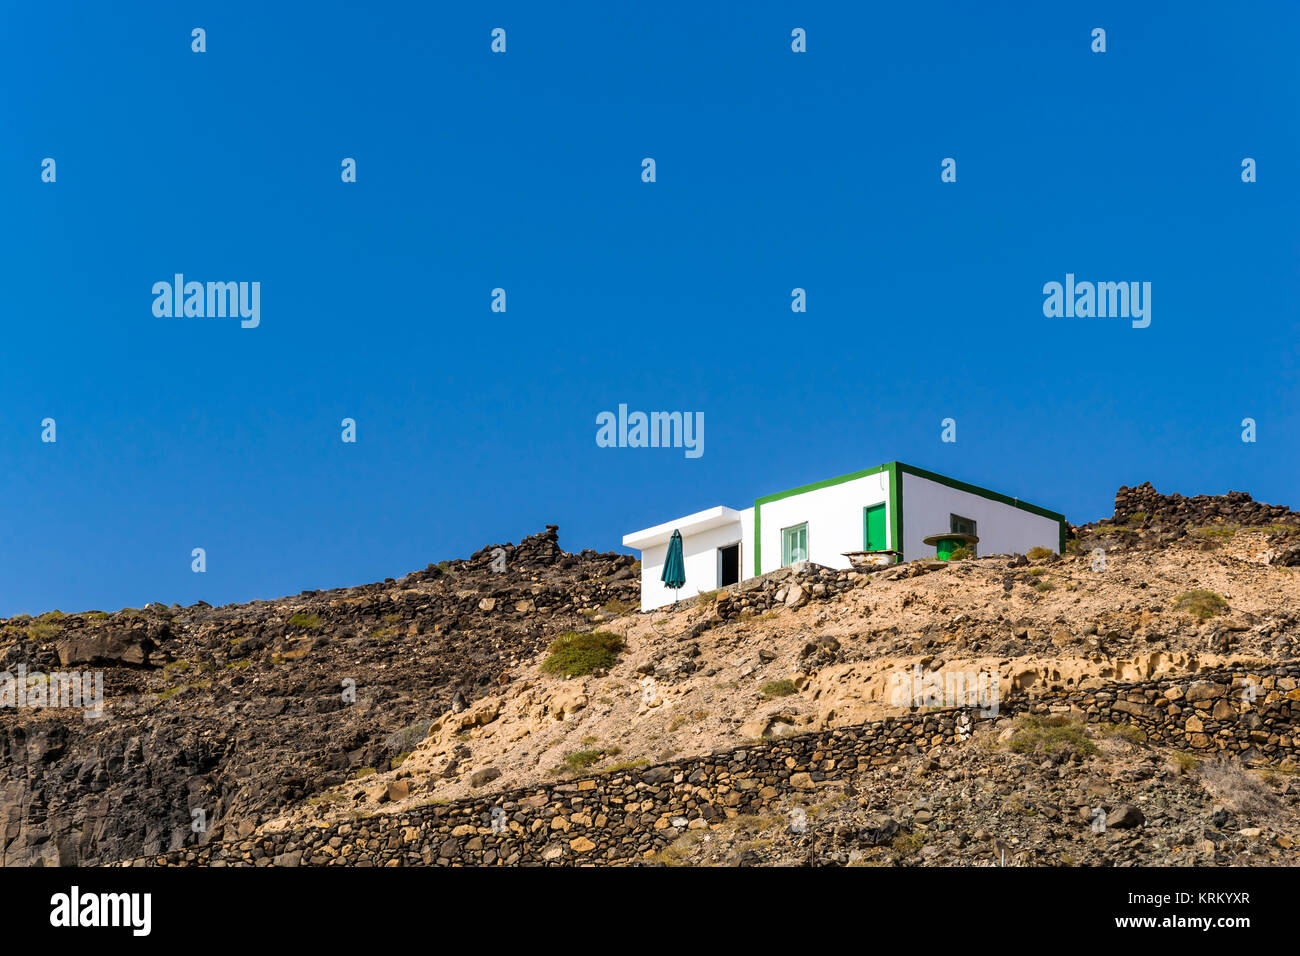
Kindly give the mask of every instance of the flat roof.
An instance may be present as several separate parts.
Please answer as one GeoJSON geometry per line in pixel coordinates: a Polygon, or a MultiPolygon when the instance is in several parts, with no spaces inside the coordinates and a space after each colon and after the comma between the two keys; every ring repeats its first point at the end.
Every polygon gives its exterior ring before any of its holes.
{"type": "Polygon", "coordinates": [[[684,535],[697,533],[740,522],[741,512],[725,506],[718,506],[623,536],[622,542],[624,547],[643,550],[647,547],[667,542],[671,537],[673,531],[678,530],[684,535]]]}

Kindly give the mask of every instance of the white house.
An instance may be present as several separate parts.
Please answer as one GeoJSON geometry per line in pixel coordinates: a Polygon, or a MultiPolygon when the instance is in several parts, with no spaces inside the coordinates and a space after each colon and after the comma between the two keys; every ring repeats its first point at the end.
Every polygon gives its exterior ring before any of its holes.
{"type": "Polygon", "coordinates": [[[850,568],[848,552],[893,552],[899,561],[937,556],[933,536],[956,534],[975,536],[977,553],[1023,553],[1036,546],[1062,551],[1067,527],[1063,515],[1017,499],[895,461],[877,467],[758,498],[751,507],[739,511],[721,505],[623,536],[623,546],[641,551],[641,606],[643,611],[673,603],[676,594],[661,581],[668,543],[674,529],[682,534],[686,582],[680,596],[689,597],[806,560],[833,568],[850,568]]]}

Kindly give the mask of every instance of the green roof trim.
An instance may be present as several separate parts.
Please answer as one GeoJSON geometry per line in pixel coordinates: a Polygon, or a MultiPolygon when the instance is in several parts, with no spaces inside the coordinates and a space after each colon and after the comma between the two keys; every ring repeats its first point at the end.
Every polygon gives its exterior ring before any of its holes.
{"type": "Polygon", "coordinates": [[[1010,505],[1019,509],[1060,522],[1065,520],[1064,515],[994,491],[946,477],[942,475],[900,463],[895,463],[903,473],[930,480],[946,486],[1004,504],[1010,505]]]}
{"type": "Polygon", "coordinates": [[[897,463],[892,462],[867,469],[764,496],[755,500],[754,507],[754,576],[761,576],[761,505],[775,501],[888,471],[891,476],[891,513],[895,510],[892,503],[893,499],[894,470],[897,463]]]}
{"type": "Polygon", "coordinates": [[[900,553],[900,560],[906,560],[904,552],[903,501],[903,474],[911,475],[1053,520],[1059,524],[1059,552],[1064,554],[1067,534],[1067,523],[1063,514],[990,490],[896,461],[892,461],[881,465],[757,498],[754,503],[754,576],[761,576],[761,505],[884,472],[889,474],[888,495],[889,530],[892,548],[900,553]]]}
{"type": "MultiPolygon", "coordinates": [[[[989,490],[908,465],[899,463],[898,467],[904,473],[927,479],[946,486],[1004,504],[1056,521],[1059,527],[1058,536],[1058,553],[1065,554],[1067,534],[1067,523],[1064,515],[1036,505],[989,490]]],[[[901,502],[901,487],[899,497],[901,502]]]]}

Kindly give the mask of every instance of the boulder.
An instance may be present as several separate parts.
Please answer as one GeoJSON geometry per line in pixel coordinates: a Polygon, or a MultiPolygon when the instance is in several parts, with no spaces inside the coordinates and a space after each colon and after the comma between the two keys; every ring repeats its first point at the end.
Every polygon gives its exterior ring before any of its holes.
{"type": "Polygon", "coordinates": [[[898,821],[887,815],[880,814],[870,820],[868,825],[859,831],[857,837],[859,843],[875,846],[890,844],[902,829],[898,821]]]}
{"type": "Polygon", "coordinates": [[[497,779],[501,776],[501,771],[495,767],[488,767],[474,772],[470,778],[470,785],[474,788],[479,788],[497,779]]]}
{"type": "Polygon", "coordinates": [[[558,696],[552,700],[550,707],[551,715],[558,720],[571,719],[572,715],[587,707],[589,701],[585,694],[577,693],[572,693],[558,696]]]}
{"type": "Polygon", "coordinates": [[[1124,804],[1112,811],[1106,818],[1105,824],[1108,829],[1126,829],[1141,826],[1145,821],[1145,817],[1141,810],[1131,804],[1124,804]]]}
{"type": "Polygon", "coordinates": [[[151,656],[156,646],[143,629],[129,629],[114,628],[76,634],[58,642],[56,648],[62,667],[84,664],[116,665],[138,667],[151,666],[151,656]]]}
{"type": "Polygon", "coordinates": [[[387,783],[386,793],[388,800],[394,802],[406,799],[410,793],[410,785],[408,781],[404,780],[398,780],[387,783]]]}

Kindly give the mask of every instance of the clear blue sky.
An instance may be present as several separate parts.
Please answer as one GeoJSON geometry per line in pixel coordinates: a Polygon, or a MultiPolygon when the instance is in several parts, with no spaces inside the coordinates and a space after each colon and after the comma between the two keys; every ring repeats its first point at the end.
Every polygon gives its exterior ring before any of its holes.
{"type": "Polygon", "coordinates": [[[397,15],[364,4],[9,4],[0,36],[0,200],[5,360],[0,379],[0,614],[263,598],[390,577],[559,523],[565,548],[620,549],[621,534],[719,503],[743,508],[760,495],[896,459],[1019,496],[1084,522],[1108,513],[1121,482],[1192,494],[1237,490],[1297,507],[1296,355],[1300,284],[1300,83],[1297,5],[1174,3],[971,4],[617,3],[410,5],[397,15]],[[197,281],[261,281],[261,327],[242,330],[235,319],[154,318],[152,284],[180,272],[197,281]],[[1044,318],[1042,286],[1070,272],[1082,279],[1152,282],[1152,322],[1044,318]],[[706,450],[597,448],[595,416],[622,403],[635,410],[704,411],[706,450]],[[791,314],[792,288],[807,288],[808,314],[791,314]],[[340,182],[342,157],[357,158],[358,183],[340,182]],[[492,28],[507,29],[507,54],[489,52],[492,28]],[[958,182],[940,183],[942,158],[958,160],[958,182]],[[1242,158],[1258,160],[1258,183],[1241,183],[1242,158]],[[207,53],[191,53],[191,28],[207,29],[207,53]],[[489,311],[492,288],[507,289],[507,313],[489,311]],[[1244,416],[1259,422],[1255,445],[1239,440],[1244,416]],[[807,30],[808,53],[790,52],[792,28],[807,30]],[[342,418],[357,419],[358,443],[340,441],[342,418]],[[1107,29],[1107,53],[1090,52],[1092,28],[1107,29]],[[40,182],[42,158],[57,160],[57,183],[40,182]],[[207,549],[207,573],[190,571],[192,548],[207,549]],[[939,441],[943,418],[957,420],[957,443],[939,441]],[[57,420],[57,444],[40,441],[43,418],[57,420]],[[641,182],[642,158],[657,160],[657,183],[641,182]]]}

